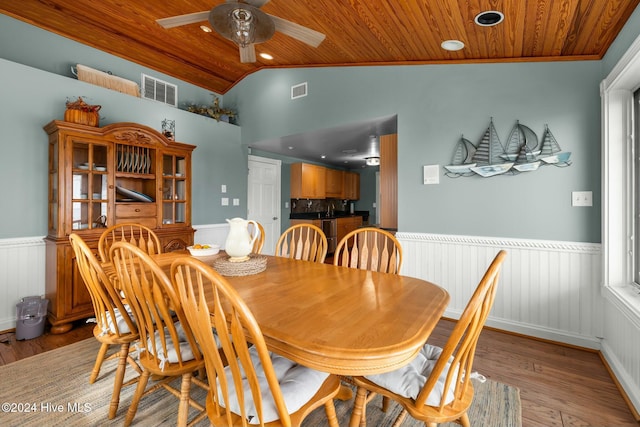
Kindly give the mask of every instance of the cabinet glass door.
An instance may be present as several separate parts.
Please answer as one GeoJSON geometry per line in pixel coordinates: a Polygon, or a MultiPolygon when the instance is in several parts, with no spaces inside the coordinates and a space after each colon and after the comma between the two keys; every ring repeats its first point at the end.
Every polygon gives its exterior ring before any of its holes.
{"type": "Polygon", "coordinates": [[[187,159],[183,156],[170,155],[166,154],[163,157],[163,204],[162,211],[163,219],[162,223],[165,225],[176,224],[184,224],[186,221],[187,189],[186,180],[187,171],[186,166],[187,159]]]}
{"type": "Polygon", "coordinates": [[[72,208],[71,217],[72,230],[81,230],[102,227],[106,224],[106,220],[108,201],[108,180],[107,161],[108,149],[105,145],[80,142],[74,142],[72,153],[72,208]]]}

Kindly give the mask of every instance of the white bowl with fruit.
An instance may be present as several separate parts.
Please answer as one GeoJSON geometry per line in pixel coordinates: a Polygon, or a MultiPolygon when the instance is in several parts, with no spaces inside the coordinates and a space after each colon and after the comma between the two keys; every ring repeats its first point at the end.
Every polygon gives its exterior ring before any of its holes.
{"type": "Polygon", "coordinates": [[[220,247],[219,245],[211,244],[200,244],[198,243],[187,247],[192,256],[201,257],[210,256],[218,254],[220,247]]]}

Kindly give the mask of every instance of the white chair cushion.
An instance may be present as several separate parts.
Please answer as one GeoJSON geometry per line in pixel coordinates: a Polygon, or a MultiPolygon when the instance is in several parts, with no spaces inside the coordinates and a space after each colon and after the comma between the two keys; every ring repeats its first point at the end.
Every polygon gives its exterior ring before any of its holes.
{"type": "MultiPolygon", "coordinates": [[[[305,367],[274,353],[270,353],[272,364],[281,389],[285,404],[289,413],[294,413],[310,400],[320,388],[330,374],[321,372],[305,367]]],[[[267,423],[280,419],[256,349],[251,347],[249,352],[257,374],[263,401],[263,422],[267,423]]],[[[246,413],[250,424],[260,424],[248,381],[243,373],[243,379],[246,413]]],[[[237,414],[241,414],[240,406],[236,394],[232,394],[229,407],[230,411],[237,414]]],[[[231,371],[228,366],[225,371],[229,387],[233,388],[233,379],[231,371]]]]}
{"type": "MultiPolygon", "coordinates": [[[[160,339],[160,332],[158,329],[155,333],[156,349],[153,349],[152,341],[148,338],[147,343],[146,350],[155,355],[158,359],[162,360],[161,369],[163,369],[165,362],[174,363],[178,363],[178,353],[166,327],[163,331],[166,338],[167,346],[167,355],[165,356],[160,339]]],[[[191,346],[187,340],[185,332],[179,321],[175,325],[179,341],[179,349],[183,362],[189,361],[195,359],[191,346]]]]}
{"type": "MultiPolygon", "coordinates": [[[[407,398],[416,399],[431,373],[436,363],[442,352],[440,347],[425,344],[415,359],[408,364],[392,372],[367,376],[364,377],[374,383],[394,393],[407,398]]],[[[429,406],[439,406],[444,392],[444,384],[453,358],[451,357],[448,364],[440,376],[436,385],[428,397],[426,403],[429,406]]],[[[453,390],[454,384],[452,383],[446,395],[446,404],[450,403],[454,398],[453,390]]]]}
{"type": "MultiPolygon", "coordinates": [[[[111,312],[106,311],[105,316],[107,321],[102,323],[106,326],[107,330],[104,330],[104,326],[102,331],[104,334],[109,333],[115,334],[117,330],[121,334],[126,334],[131,332],[129,327],[122,314],[118,308],[114,308],[114,316],[111,315],[111,312]],[[111,317],[115,317],[115,321],[111,317]]],[[[125,304],[124,306],[125,310],[129,313],[129,317],[133,319],[133,315],[129,306],[125,304]]]]}

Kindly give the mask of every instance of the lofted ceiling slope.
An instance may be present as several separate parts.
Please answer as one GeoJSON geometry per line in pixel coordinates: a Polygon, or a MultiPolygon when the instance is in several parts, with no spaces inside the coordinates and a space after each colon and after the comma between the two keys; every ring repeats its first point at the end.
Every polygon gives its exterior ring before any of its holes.
{"type": "Polygon", "coordinates": [[[464,0],[419,1],[359,0],[268,1],[260,10],[326,34],[326,38],[316,49],[278,32],[269,40],[256,46],[256,53],[270,53],[275,59],[267,60],[258,57],[256,63],[240,63],[237,45],[214,32],[204,33],[199,26],[207,21],[169,29],[159,26],[156,19],[209,10],[225,1],[221,0],[156,0],[152,1],[88,0],[0,0],[0,12],[36,26],[214,92],[224,94],[247,75],[264,68],[333,66],[568,60],[596,60],[602,58],[640,0],[482,0],[471,2],[464,0]],[[473,21],[477,13],[494,9],[504,14],[504,22],[494,26],[479,26],[473,21]],[[466,44],[462,50],[452,52],[441,49],[441,42],[455,38],[466,44]]]}

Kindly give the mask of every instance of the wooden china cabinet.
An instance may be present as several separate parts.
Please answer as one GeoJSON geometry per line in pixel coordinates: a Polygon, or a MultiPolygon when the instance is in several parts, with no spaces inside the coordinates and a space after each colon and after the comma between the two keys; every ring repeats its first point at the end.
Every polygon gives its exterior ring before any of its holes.
{"type": "Polygon", "coordinates": [[[92,302],[77,268],[75,256],[68,240],[70,233],[78,233],[97,254],[97,243],[105,227],[124,222],[141,223],[153,229],[160,239],[164,252],[183,248],[193,243],[194,230],[191,225],[191,157],[195,146],[169,140],[156,130],[134,123],[116,123],[100,128],[62,121],[53,121],[43,127],[49,136],[49,199],[48,232],[46,239],[46,296],[49,300],[49,318],[52,333],[64,333],[71,329],[73,321],[94,316],[92,302]]]}

